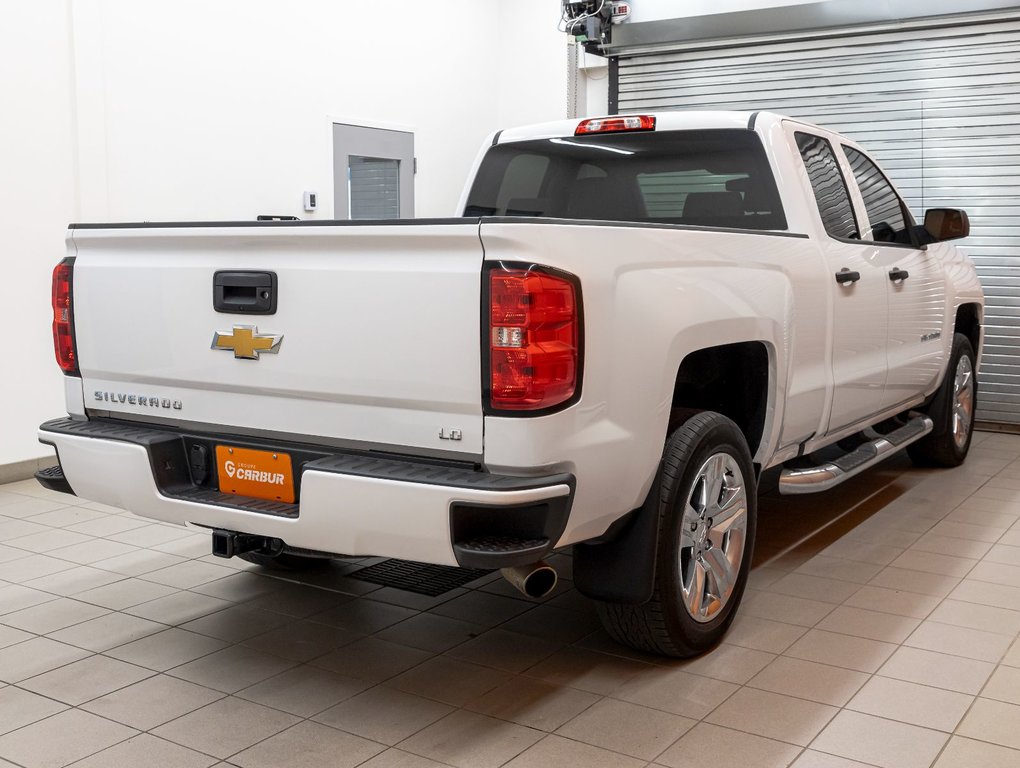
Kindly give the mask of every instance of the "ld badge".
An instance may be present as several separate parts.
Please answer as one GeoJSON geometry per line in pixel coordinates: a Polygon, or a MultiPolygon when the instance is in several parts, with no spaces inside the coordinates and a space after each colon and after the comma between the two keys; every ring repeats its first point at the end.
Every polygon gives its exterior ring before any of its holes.
{"type": "Polygon", "coordinates": [[[234,325],[232,333],[215,331],[211,347],[215,350],[233,351],[235,359],[259,360],[261,353],[278,353],[284,335],[260,334],[256,326],[244,325],[234,325]]]}

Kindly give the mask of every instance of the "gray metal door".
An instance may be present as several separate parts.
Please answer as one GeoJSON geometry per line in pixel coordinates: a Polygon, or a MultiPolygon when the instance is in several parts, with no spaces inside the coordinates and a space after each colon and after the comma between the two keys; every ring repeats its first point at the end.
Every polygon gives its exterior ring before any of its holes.
{"type": "Polygon", "coordinates": [[[333,127],[334,171],[334,219],[390,219],[414,217],[414,149],[413,134],[408,132],[335,123],[333,127]]]}
{"type": "Polygon", "coordinates": [[[960,206],[970,213],[973,235],[962,243],[976,263],[986,293],[985,340],[978,419],[1020,425],[1020,109],[1020,10],[946,20],[920,19],[870,31],[826,29],[823,34],[798,33],[771,41],[753,40],[702,41],[660,45],[651,53],[619,51],[616,85],[620,112],[678,109],[771,110],[814,122],[848,135],[868,148],[888,171],[919,221],[927,207],[960,206]]]}

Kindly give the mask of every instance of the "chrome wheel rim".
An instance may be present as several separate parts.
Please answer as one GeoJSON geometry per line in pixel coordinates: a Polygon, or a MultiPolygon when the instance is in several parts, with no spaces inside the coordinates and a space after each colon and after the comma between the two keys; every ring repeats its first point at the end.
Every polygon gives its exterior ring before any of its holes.
{"type": "Polygon", "coordinates": [[[683,516],[680,537],[679,565],[682,599],[688,613],[697,622],[704,623],[713,620],[731,599],[742,564],[747,530],[747,494],[743,476],[737,461],[728,454],[720,452],[709,457],[699,469],[683,503],[683,516]]]}
{"type": "Polygon", "coordinates": [[[956,447],[961,450],[965,447],[970,435],[974,409],[974,375],[973,368],[970,358],[964,354],[958,362],[955,373],[952,409],[952,434],[956,447]]]}

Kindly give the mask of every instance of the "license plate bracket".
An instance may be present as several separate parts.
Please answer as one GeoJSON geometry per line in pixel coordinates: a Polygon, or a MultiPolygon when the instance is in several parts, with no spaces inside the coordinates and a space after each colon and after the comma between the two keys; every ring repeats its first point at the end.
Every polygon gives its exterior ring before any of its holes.
{"type": "Polygon", "coordinates": [[[295,498],[295,487],[290,453],[251,449],[228,445],[216,445],[216,456],[219,490],[223,493],[294,504],[295,498]]]}

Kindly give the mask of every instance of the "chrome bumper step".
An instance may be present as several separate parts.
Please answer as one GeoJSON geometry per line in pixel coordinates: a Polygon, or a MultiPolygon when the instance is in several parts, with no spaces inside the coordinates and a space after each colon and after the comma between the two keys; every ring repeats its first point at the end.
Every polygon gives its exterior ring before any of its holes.
{"type": "Polygon", "coordinates": [[[885,435],[873,435],[873,439],[841,457],[814,467],[784,469],[780,475],[779,484],[780,493],[784,495],[797,495],[825,491],[862,472],[931,432],[934,425],[930,417],[918,415],[901,427],[885,435]]]}

